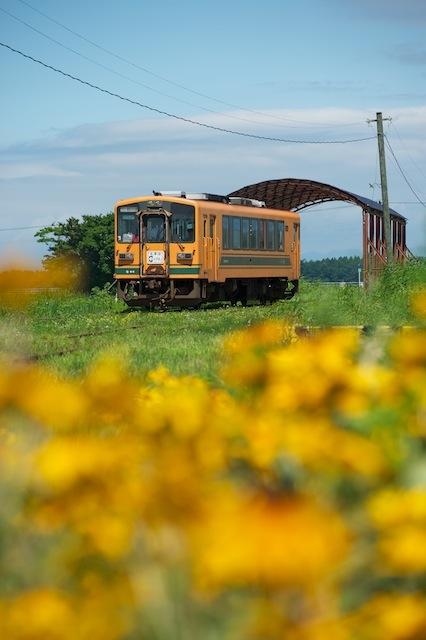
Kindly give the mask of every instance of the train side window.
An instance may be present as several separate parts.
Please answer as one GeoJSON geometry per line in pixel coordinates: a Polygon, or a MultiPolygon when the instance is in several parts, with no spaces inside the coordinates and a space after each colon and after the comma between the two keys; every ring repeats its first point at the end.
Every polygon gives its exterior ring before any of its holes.
{"type": "Polygon", "coordinates": [[[229,249],[230,247],[230,240],[229,236],[230,226],[230,220],[229,216],[223,216],[222,219],[222,240],[223,248],[225,249],[229,249]]]}
{"type": "Polygon", "coordinates": [[[263,250],[266,249],[266,221],[264,220],[260,220],[258,221],[259,225],[259,249],[263,250]]]}
{"type": "Polygon", "coordinates": [[[274,221],[268,220],[267,223],[267,249],[270,250],[274,250],[275,248],[275,226],[274,221]]]}
{"type": "Polygon", "coordinates": [[[241,247],[241,218],[237,217],[233,217],[232,220],[232,248],[235,249],[240,249],[241,247]]]}
{"type": "Polygon", "coordinates": [[[249,225],[249,247],[252,249],[257,249],[258,247],[258,238],[259,234],[258,233],[259,221],[256,219],[251,219],[249,225]]]}
{"type": "Polygon", "coordinates": [[[242,218],[242,222],[241,241],[241,248],[248,248],[249,246],[249,219],[247,218],[242,218]]]}
{"type": "Polygon", "coordinates": [[[284,249],[284,222],[280,221],[276,221],[277,233],[277,247],[278,251],[283,251],[284,249]]]}
{"type": "Polygon", "coordinates": [[[193,206],[172,204],[171,207],[172,212],[171,221],[171,242],[194,242],[195,211],[193,206]]]}

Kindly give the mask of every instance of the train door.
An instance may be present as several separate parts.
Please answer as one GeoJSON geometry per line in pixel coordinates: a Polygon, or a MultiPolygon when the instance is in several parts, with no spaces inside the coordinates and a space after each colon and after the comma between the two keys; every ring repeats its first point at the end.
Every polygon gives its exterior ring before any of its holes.
{"type": "Polygon", "coordinates": [[[300,266],[300,223],[293,223],[292,235],[291,240],[291,262],[294,267],[296,273],[296,277],[299,277],[300,273],[299,274],[300,266]]]}
{"type": "Polygon", "coordinates": [[[167,275],[169,263],[169,226],[167,213],[163,210],[141,214],[140,219],[141,255],[141,275],[167,275]]]}
{"type": "Polygon", "coordinates": [[[204,214],[203,219],[203,226],[204,266],[204,272],[207,276],[209,281],[217,281],[218,275],[218,256],[217,225],[216,216],[212,214],[204,214]]]}

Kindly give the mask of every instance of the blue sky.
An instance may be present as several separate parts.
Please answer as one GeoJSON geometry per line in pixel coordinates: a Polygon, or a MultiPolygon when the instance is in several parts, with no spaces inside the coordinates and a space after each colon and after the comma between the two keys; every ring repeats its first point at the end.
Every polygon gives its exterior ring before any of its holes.
{"type": "MultiPolygon", "coordinates": [[[[197,2],[190,0],[101,2],[28,0],[32,7],[134,64],[127,64],[71,34],[20,0],[0,0],[0,41],[91,82],[153,107],[213,125],[260,135],[303,140],[340,140],[374,135],[375,128],[365,122],[379,110],[393,118],[386,132],[409,182],[422,201],[426,201],[426,2],[422,0],[286,0],[197,2]],[[80,56],[39,34],[35,29],[76,51],[80,56]]],[[[155,114],[84,87],[0,48],[2,87],[0,157],[0,228],[43,225],[72,216],[110,211],[116,199],[149,193],[153,188],[199,190],[226,193],[244,185],[271,178],[294,177],[324,181],[379,200],[376,141],[337,145],[290,144],[255,140],[210,131],[155,114]]],[[[360,253],[360,210],[333,202],[302,213],[302,244],[304,258],[360,253]]],[[[408,243],[415,252],[424,252],[426,227],[425,208],[418,201],[388,156],[389,189],[392,206],[408,218],[408,243]]],[[[34,242],[32,229],[0,232],[0,256],[20,250],[37,259],[45,250],[34,242]]]]}

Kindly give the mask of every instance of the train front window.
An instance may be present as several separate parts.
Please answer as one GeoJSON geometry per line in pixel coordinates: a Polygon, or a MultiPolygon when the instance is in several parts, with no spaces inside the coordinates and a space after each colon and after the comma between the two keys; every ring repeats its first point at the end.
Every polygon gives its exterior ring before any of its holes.
{"type": "Polygon", "coordinates": [[[174,203],[170,203],[171,217],[171,242],[194,242],[194,233],[195,211],[193,206],[174,203]]]}
{"type": "Polygon", "coordinates": [[[164,215],[153,214],[145,216],[144,220],[145,228],[145,242],[165,242],[165,219],[164,215]]]}
{"type": "Polygon", "coordinates": [[[118,209],[117,226],[117,241],[128,244],[139,241],[139,219],[137,213],[137,207],[122,207],[118,209]]]}

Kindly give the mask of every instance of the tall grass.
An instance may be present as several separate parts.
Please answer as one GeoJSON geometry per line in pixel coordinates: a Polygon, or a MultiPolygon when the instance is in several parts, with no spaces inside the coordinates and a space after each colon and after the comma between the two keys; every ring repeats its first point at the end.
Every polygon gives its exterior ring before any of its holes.
{"type": "Polygon", "coordinates": [[[300,295],[294,299],[292,315],[295,321],[303,324],[324,326],[339,325],[366,325],[374,327],[380,325],[389,325],[395,327],[415,322],[415,317],[411,308],[410,303],[413,293],[426,284],[426,261],[417,261],[404,265],[393,265],[389,267],[374,281],[366,288],[303,282],[300,295]]]}
{"type": "Polygon", "coordinates": [[[136,373],[164,365],[177,374],[197,374],[216,382],[217,363],[224,337],[230,332],[271,319],[276,319],[305,326],[366,325],[373,328],[379,325],[387,325],[395,328],[416,322],[409,302],[413,293],[426,283],[426,262],[419,262],[403,266],[394,266],[388,269],[367,289],[357,287],[306,282],[302,280],[299,294],[292,299],[265,306],[232,307],[208,305],[199,311],[171,311],[162,314],[145,311],[132,311],[112,296],[102,292],[92,296],[76,295],[38,298],[25,313],[0,311],[0,351],[15,355],[31,355],[65,374],[81,374],[102,351],[111,351],[124,360],[131,372],[136,373]]]}

